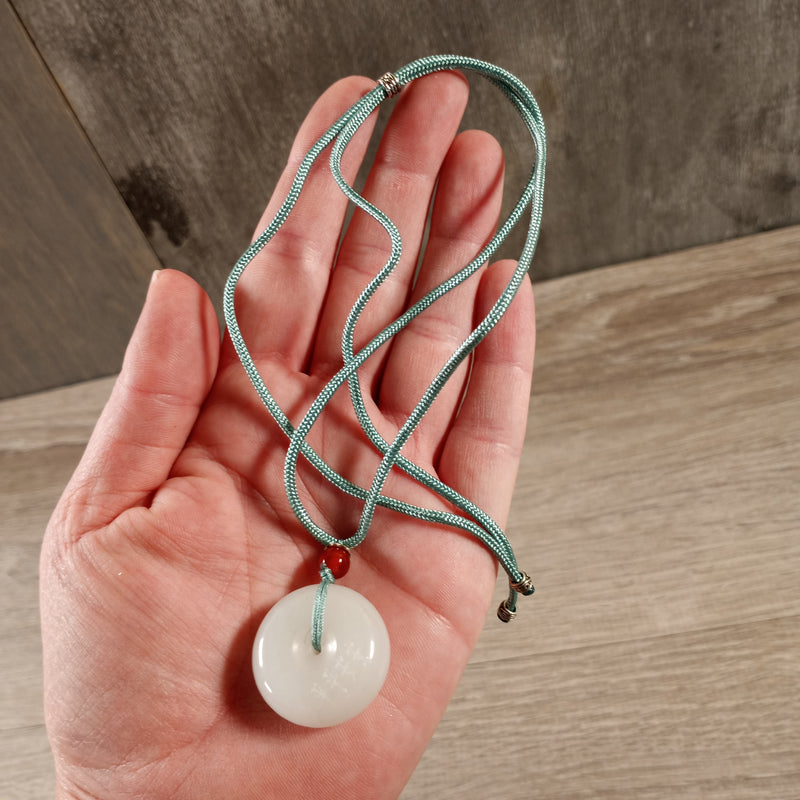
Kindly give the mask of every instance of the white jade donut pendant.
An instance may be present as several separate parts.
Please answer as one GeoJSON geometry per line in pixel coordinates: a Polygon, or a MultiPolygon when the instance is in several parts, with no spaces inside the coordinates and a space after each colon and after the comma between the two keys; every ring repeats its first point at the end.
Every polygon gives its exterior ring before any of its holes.
{"type": "Polygon", "coordinates": [[[383,684],[388,670],[390,650],[388,633],[380,614],[369,601],[357,592],[337,584],[328,586],[320,654],[313,649],[311,638],[312,613],[317,586],[306,586],[282,598],[266,615],[257,632],[252,655],[253,673],[260,693],[275,712],[295,724],[310,727],[327,727],[347,721],[361,712],[375,699],[383,684]]]}

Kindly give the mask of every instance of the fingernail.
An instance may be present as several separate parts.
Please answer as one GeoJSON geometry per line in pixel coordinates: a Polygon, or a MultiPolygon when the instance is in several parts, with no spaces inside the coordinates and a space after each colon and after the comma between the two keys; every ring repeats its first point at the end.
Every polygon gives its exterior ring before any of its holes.
{"type": "Polygon", "coordinates": [[[161,269],[157,269],[155,270],[154,270],[151,276],[150,283],[151,286],[155,283],[159,275],[162,270],[161,269]]]}

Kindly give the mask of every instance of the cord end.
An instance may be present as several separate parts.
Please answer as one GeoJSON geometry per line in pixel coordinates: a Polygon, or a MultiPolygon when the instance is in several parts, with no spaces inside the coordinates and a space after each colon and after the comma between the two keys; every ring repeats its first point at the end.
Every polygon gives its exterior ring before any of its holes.
{"type": "Polygon", "coordinates": [[[520,571],[521,578],[517,581],[509,581],[510,588],[515,591],[524,596],[531,596],[534,592],[534,586],[531,577],[523,571],[520,571]]]}
{"type": "Polygon", "coordinates": [[[504,599],[500,604],[497,611],[497,617],[502,622],[507,623],[514,619],[516,615],[516,610],[511,608],[507,599],[504,599]]]}

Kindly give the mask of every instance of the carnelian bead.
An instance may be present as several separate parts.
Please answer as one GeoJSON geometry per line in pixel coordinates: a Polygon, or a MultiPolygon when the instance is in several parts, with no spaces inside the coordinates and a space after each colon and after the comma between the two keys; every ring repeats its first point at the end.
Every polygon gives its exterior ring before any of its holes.
{"type": "Polygon", "coordinates": [[[342,578],[348,572],[350,565],[350,553],[346,548],[338,545],[333,545],[326,548],[321,555],[319,559],[319,568],[322,569],[323,561],[336,579],[342,578]]]}

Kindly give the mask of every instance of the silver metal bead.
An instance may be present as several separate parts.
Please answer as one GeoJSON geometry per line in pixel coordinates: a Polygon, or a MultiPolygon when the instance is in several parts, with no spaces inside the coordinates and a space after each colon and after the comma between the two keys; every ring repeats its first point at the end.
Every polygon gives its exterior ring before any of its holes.
{"type": "Polygon", "coordinates": [[[497,616],[500,621],[507,623],[511,621],[516,616],[516,612],[511,610],[508,605],[508,600],[503,600],[500,604],[497,611],[497,616]]]}
{"type": "Polygon", "coordinates": [[[531,577],[522,570],[522,579],[518,582],[510,581],[510,587],[515,591],[523,595],[527,596],[534,593],[534,586],[531,577]]]}
{"type": "Polygon", "coordinates": [[[379,85],[383,88],[386,94],[387,98],[393,97],[399,93],[401,89],[401,86],[395,76],[392,72],[386,72],[378,81],[379,85]]]}

